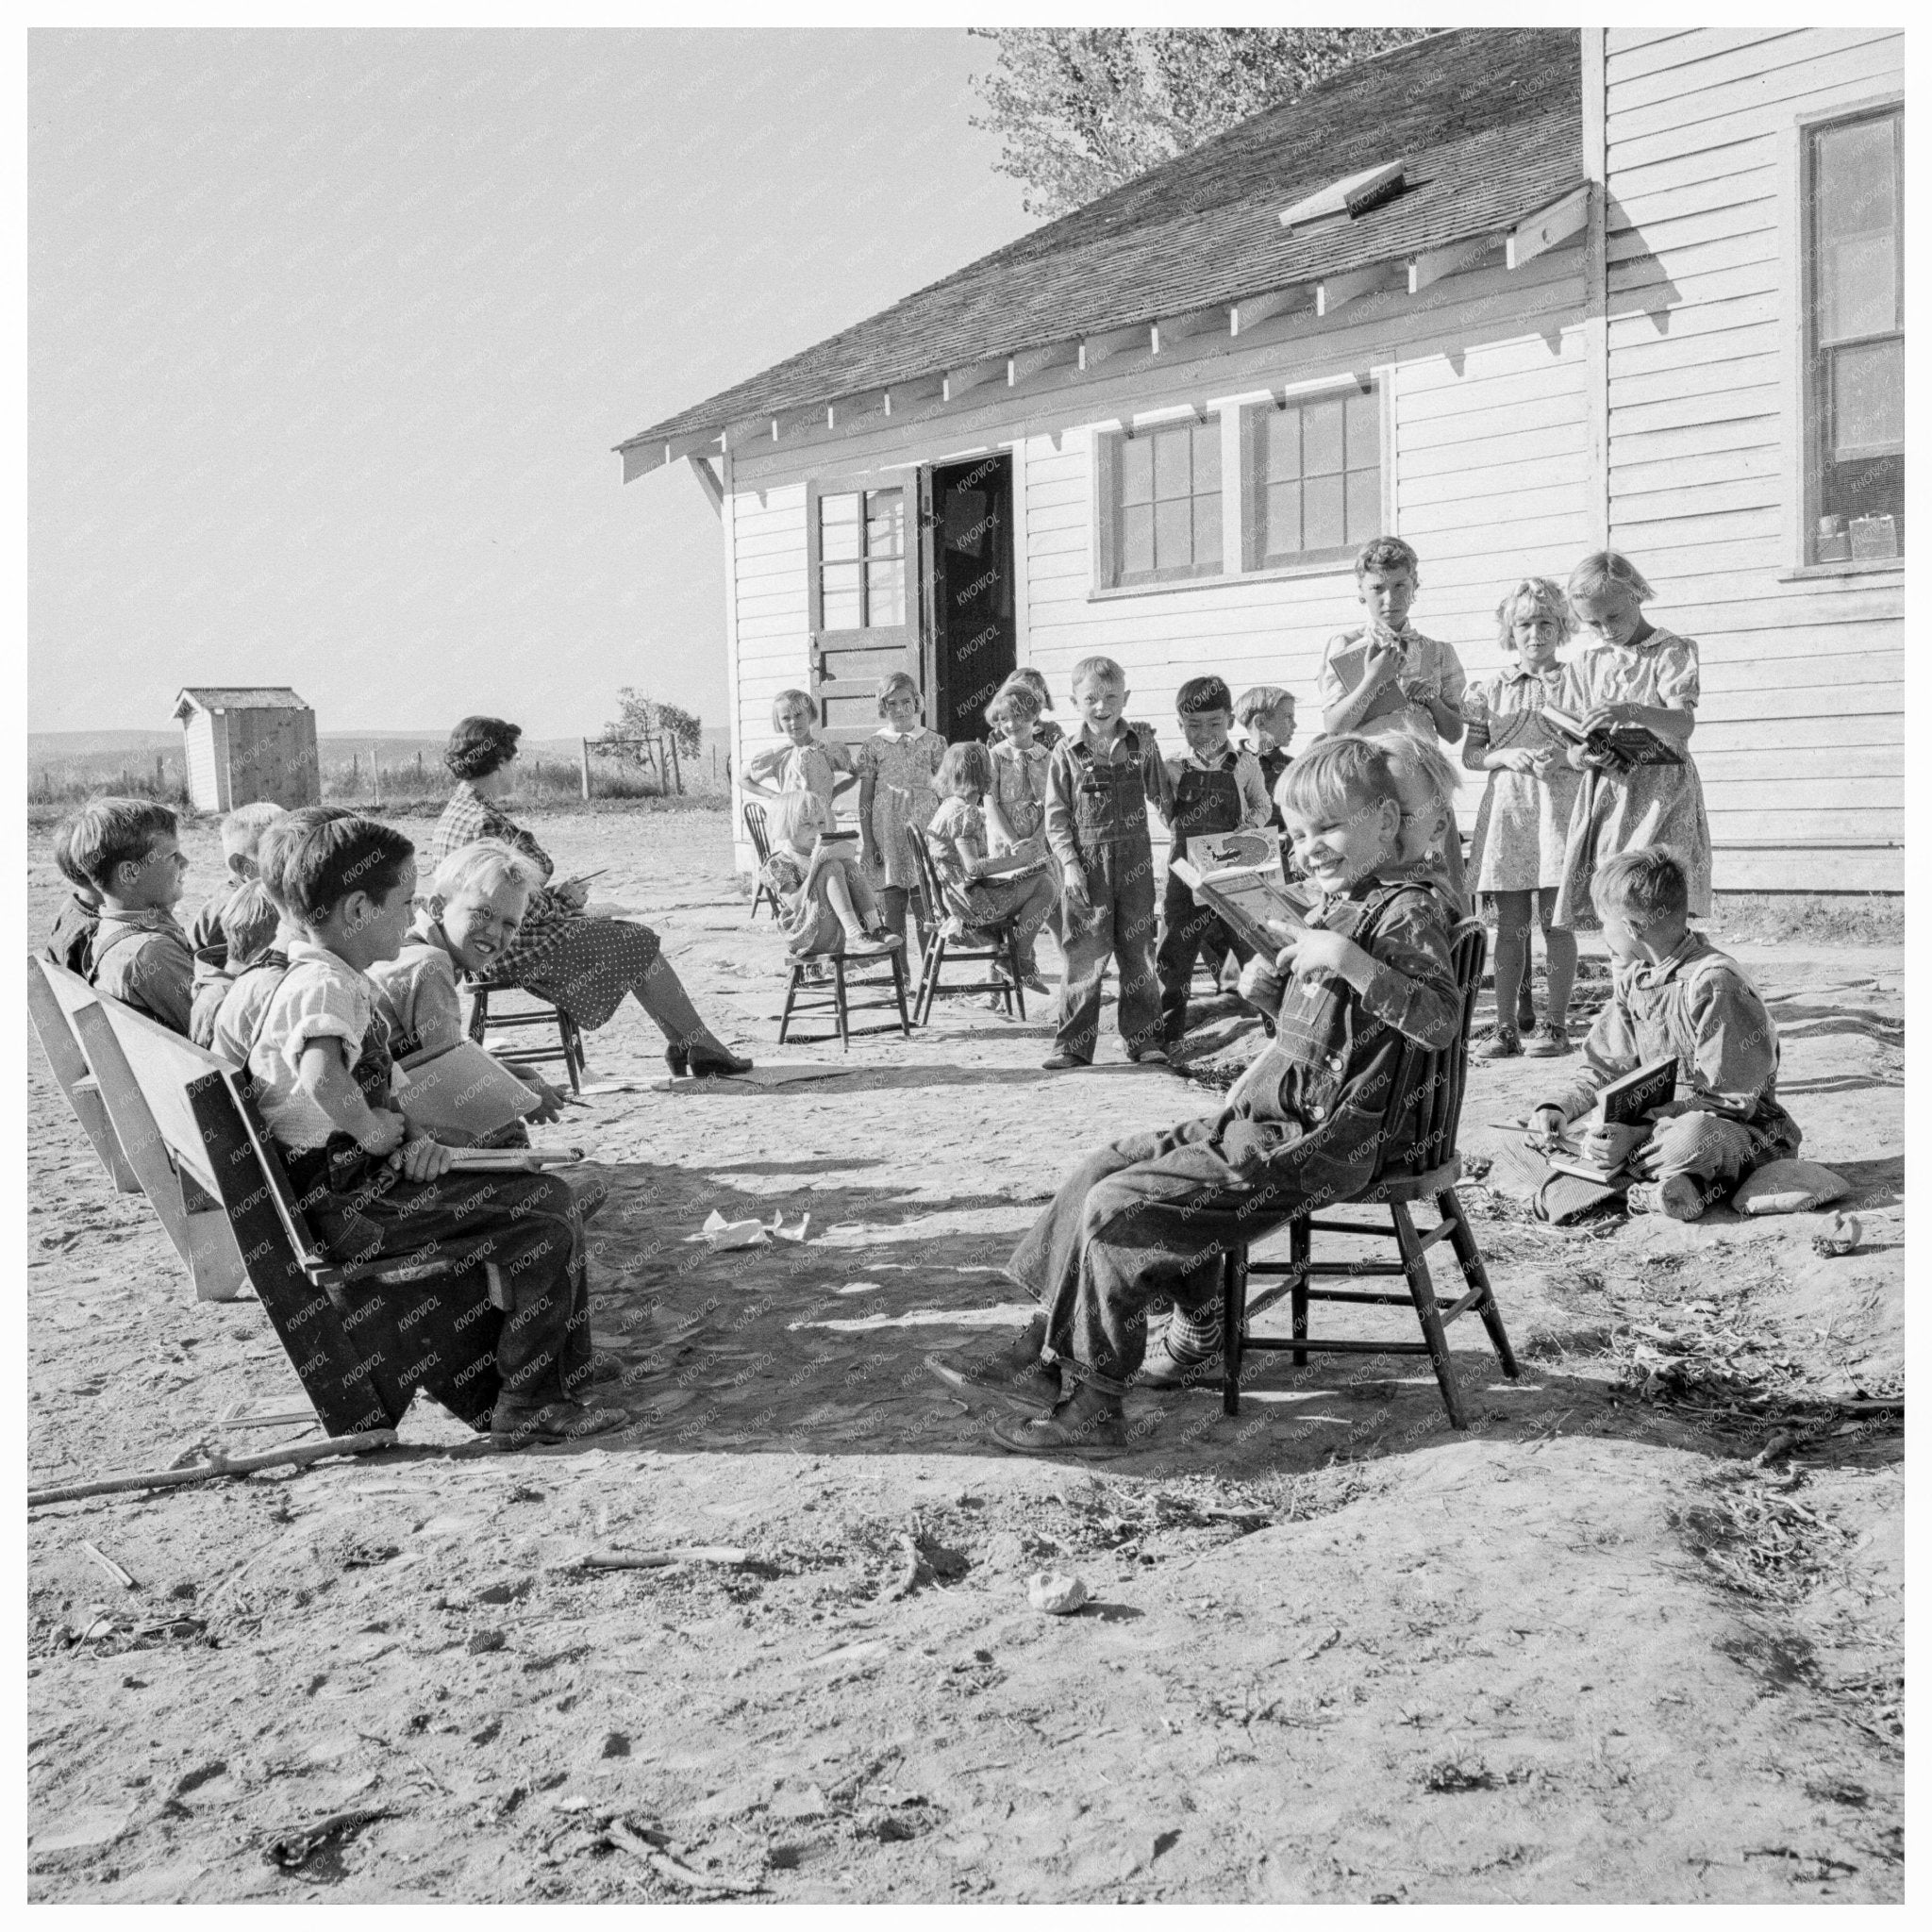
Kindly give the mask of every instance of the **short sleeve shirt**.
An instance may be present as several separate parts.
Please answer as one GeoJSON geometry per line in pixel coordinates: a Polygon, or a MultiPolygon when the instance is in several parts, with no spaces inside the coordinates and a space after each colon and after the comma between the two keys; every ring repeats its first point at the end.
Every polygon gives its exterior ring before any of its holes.
{"type": "MultiPolygon", "coordinates": [[[[375,990],[372,979],[333,954],[304,941],[289,945],[290,970],[275,988],[246,1058],[258,1105],[274,1139],[296,1153],[323,1147],[336,1128],[326,1112],[298,1087],[301,1057],[308,1045],[326,1041],[341,1041],[345,1068],[355,1065],[375,1019],[375,990]]],[[[229,1018],[225,1002],[221,1020],[229,1018]]]]}
{"type": "MultiPolygon", "coordinates": [[[[1421,682],[1453,709],[1459,708],[1466,686],[1466,674],[1454,646],[1407,627],[1399,635],[1405,651],[1399,679],[1421,682]]],[[[1324,710],[1341,702],[1360,685],[1366,666],[1370,632],[1363,626],[1335,636],[1326,647],[1319,679],[1319,699],[1324,710]]],[[[1384,689],[1353,728],[1356,734],[1378,738],[1401,731],[1434,741],[1438,734],[1434,721],[1425,708],[1409,703],[1395,682],[1384,689]]]]}
{"type": "Polygon", "coordinates": [[[446,1047],[464,1038],[455,963],[443,949],[430,941],[412,936],[404,945],[397,959],[373,964],[368,974],[385,1004],[395,1033],[394,1047],[401,1054],[446,1047]]]}

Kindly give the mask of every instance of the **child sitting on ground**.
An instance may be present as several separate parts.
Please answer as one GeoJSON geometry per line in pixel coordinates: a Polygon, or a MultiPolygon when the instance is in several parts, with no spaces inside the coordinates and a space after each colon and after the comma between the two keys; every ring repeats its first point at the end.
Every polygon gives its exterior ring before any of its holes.
{"type": "Polygon", "coordinates": [[[953,1385],[979,1390],[1031,1416],[995,1424],[994,1438],[1011,1450],[1114,1452],[1130,1445],[1122,1403],[1132,1382],[1169,1388],[1202,1373],[1219,1353],[1221,1270],[1230,1247],[1256,1240],[1299,1212],[1357,1197],[1380,1174],[1418,1172],[1441,1158],[1426,1140],[1432,1096],[1396,1087],[1407,1040],[1440,1052],[1458,1038],[1462,1016],[1441,896],[1418,879],[1391,880],[1402,809],[1384,747],[1352,737],[1313,746],[1287,774],[1286,812],[1303,868],[1320,894],[1306,930],[1274,959],[1255,958],[1242,973],[1243,995],[1276,1017],[1277,1036],[1212,1115],[1118,1141],[1076,1166],[1015,1252],[1006,1271],[1042,1308],[1014,1342],[958,1358],[928,1357],[928,1366],[953,1385]],[[1143,1371],[1148,1308],[1165,1299],[1176,1308],[1161,1342],[1143,1371]]]}
{"type": "Polygon", "coordinates": [[[904,945],[903,939],[883,926],[880,905],[867,878],[853,841],[821,842],[833,826],[829,804],[814,791],[795,790],[779,793],[773,813],[771,856],[760,874],[778,899],[780,925],[788,936],[788,954],[794,958],[828,954],[860,958],[874,957],[904,945]]]}
{"type": "Polygon", "coordinates": [[[205,986],[225,962],[221,925],[223,912],[239,891],[258,875],[258,851],[262,835],[270,824],[286,814],[286,808],[266,800],[237,808],[223,818],[220,830],[225,874],[221,886],[199,908],[187,929],[196,960],[195,991],[198,1002],[205,986]]]}
{"type": "Polygon", "coordinates": [[[1455,799],[1462,779],[1457,766],[1436,741],[1399,732],[1375,741],[1389,756],[1403,807],[1403,822],[1397,858],[1441,891],[1452,922],[1469,915],[1460,836],[1455,811],[1455,799]]]}
{"type": "Polygon", "coordinates": [[[75,821],[71,815],[56,825],[52,840],[52,856],[55,866],[72,889],[60,908],[42,951],[45,958],[85,976],[88,973],[91,945],[101,918],[100,895],[73,863],[70,843],[75,821]]]}
{"type": "MultiPolygon", "coordinates": [[[[458,984],[458,973],[479,978],[515,941],[532,893],[544,882],[541,867],[505,841],[478,841],[452,851],[439,865],[428,900],[419,907],[396,958],[374,962],[368,972],[383,998],[385,1016],[391,1024],[391,1050],[396,1059],[448,1047],[467,1038],[458,984]]],[[[543,1124],[557,1120],[564,1096],[532,1069],[509,1065],[508,1070],[536,1093],[543,1104],[525,1118],[543,1124]]],[[[522,1122],[493,1133],[484,1144],[509,1145],[528,1142],[522,1122]]]]}
{"type": "Polygon", "coordinates": [[[949,913],[966,928],[984,928],[1012,922],[1021,984],[1041,994],[1050,991],[1038,974],[1034,943],[1055,905],[1055,886],[1031,852],[1013,850],[995,857],[989,850],[985,800],[993,781],[992,758],[983,744],[960,741],[949,746],[933,784],[942,800],[924,834],[949,913]]]}
{"type": "Polygon", "coordinates": [[[223,963],[209,967],[203,977],[201,956],[197,955],[197,981],[193,994],[190,1036],[197,1046],[213,1049],[217,1019],[237,979],[258,966],[286,967],[287,958],[277,947],[280,915],[258,878],[245,882],[229,895],[220,915],[216,937],[223,963]]]}
{"type": "Polygon", "coordinates": [[[1184,681],[1176,696],[1177,719],[1187,748],[1183,755],[1162,760],[1166,783],[1161,809],[1172,835],[1162,906],[1162,934],[1157,955],[1164,1047],[1171,1060],[1177,1056],[1187,1026],[1189,991],[1198,958],[1205,950],[1218,976],[1229,954],[1243,962],[1250,953],[1209,908],[1199,906],[1190,889],[1173,869],[1174,861],[1186,858],[1188,839],[1267,825],[1274,810],[1259,764],[1252,753],[1229,743],[1234,706],[1225,681],[1208,675],[1184,681]]]}
{"type": "Polygon", "coordinates": [[[1590,1028],[1577,1078],[1567,1091],[1531,1110],[1527,1144],[1545,1152],[1569,1123],[1592,1109],[1605,1084],[1653,1060],[1675,1057],[1679,1097],[1652,1112],[1651,1124],[1591,1126],[1580,1138],[1585,1154],[1607,1168],[1626,1159],[1640,1178],[1626,1192],[1627,1209],[1690,1221],[1730,1194],[1757,1166],[1796,1155],[1802,1134],[1775,1096],[1779,1051],[1775,1024],[1742,969],[1687,924],[1691,884],[1685,862],[1667,848],[1650,845],[1607,858],[1593,874],[1591,900],[1613,959],[1611,997],[1590,1028]]]}
{"type": "Polygon", "coordinates": [[[495,1294],[509,1298],[495,1345],[500,1386],[491,1436],[506,1447],[570,1440],[621,1425],[623,1410],[587,1407],[570,1390],[596,1376],[589,1338],[589,1297],[581,1215],[564,1179],[542,1172],[451,1173],[451,1149],[418,1133],[391,1104],[391,1060],[369,966],[396,957],[411,915],[416,880],[413,845],[399,831],[340,808],[311,807],[288,814],[260,850],[263,881],[290,930],[289,962],[260,1017],[245,1061],[256,1100],[311,1227],[329,1253],[367,1260],[439,1248],[461,1254],[457,1279],[481,1299],[486,1274],[495,1294]]]}
{"type": "Polygon", "coordinates": [[[780,691],[774,700],[773,724],[782,740],[778,745],[747,760],[741,788],[761,797],[775,798],[788,791],[805,790],[817,795],[826,807],[828,824],[836,794],[858,783],[851,756],[842,744],[823,741],[815,732],[820,713],[816,701],[806,691],[791,689],[780,691]]]}
{"type": "Polygon", "coordinates": [[[188,940],[172,912],[181,896],[188,860],[179,849],[177,823],[171,809],[148,800],[108,797],[92,801],[74,816],[69,841],[70,861],[99,896],[103,914],[90,948],[88,976],[96,989],[185,1036],[192,1020],[193,958],[188,940]]]}

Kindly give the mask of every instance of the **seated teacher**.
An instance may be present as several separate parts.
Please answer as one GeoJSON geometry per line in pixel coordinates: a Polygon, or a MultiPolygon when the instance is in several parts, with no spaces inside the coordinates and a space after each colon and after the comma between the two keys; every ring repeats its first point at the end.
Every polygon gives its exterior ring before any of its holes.
{"type": "MultiPolygon", "coordinates": [[[[653,930],[633,920],[584,916],[587,884],[576,879],[533,891],[523,925],[506,951],[477,978],[487,986],[517,986],[555,1004],[586,1029],[605,1024],[629,991],[667,1037],[665,1058],[674,1074],[736,1074],[750,1070],[753,1061],[734,1056],[698,1015],[653,930]]],[[[443,758],[458,783],[425,846],[426,863],[436,865],[457,849],[480,839],[501,840],[528,857],[550,881],[554,863],[531,835],[508,816],[495,802],[511,790],[521,727],[498,719],[472,715],[454,727],[443,758]]]]}

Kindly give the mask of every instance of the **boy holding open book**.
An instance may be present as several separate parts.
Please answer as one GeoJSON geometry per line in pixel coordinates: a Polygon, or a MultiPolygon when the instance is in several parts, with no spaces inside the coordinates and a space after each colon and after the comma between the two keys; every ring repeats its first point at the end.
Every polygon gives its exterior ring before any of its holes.
{"type": "MultiPolygon", "coordinates": [[[[264,835],[259,858],[262,882],[291,932],[287,966],[259,1012],[245,1055],[256,1100],[305,1215],[331,1256],[358,1260],[439,1248],[467,1250],[455,1279],[474,1293],[489,1279],[492,1303],[505,1309],[496,1350],[500,1387],[491,1434],[507,1446],[560,1441],[621,1425],[623,1410],[590,1407],[568,1392],[593,1374],[581,1212],[563,1179],[544,1172],[452,1172],[453,1150],[415,1129],[391,1101],[392,1061],[370,967],[396,957],[410,921],[416,880],[414,847],[399,831],[340,808],[311,807],[290,813],[264,835]]],[[[244,977],[229,997],[243,998],[250,981],[244,977]]]]}
{"type": "Polygon", "coordinates": [[[1577,1079],[1567,1091],[1531,1110],[1527,1143],[1545,1154],[1559,1144],[1567,1124],[1595,1110],[1603,1090],[1640,1068],[1674,1058],[1682,1093],[1634,1124],[1591,1124],[1579,1137],[1580,1152],[1608,1175],[1626,1169],[1638,1177],[1625,1197],[1628,1209],[1693,1221],[1760,1165],[1796,1154],[1801,1131],[1774,1096],[1779,1053],[1775,1024],[1741,968],[1687,924],[1690,884],[1685,865],[1667,848],[1651,845],[1607,859],[1594,873],[1591,897],[1613,958],[1612,996],[1591,1028],[1577,1079]]]}

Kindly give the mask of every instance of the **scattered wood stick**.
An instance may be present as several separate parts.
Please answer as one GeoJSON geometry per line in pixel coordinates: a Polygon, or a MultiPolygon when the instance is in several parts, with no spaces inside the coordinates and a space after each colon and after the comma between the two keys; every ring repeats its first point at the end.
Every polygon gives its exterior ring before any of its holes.
{"type": "Polygon", "coordinates": [[[604,1830],[609,1841],[652,1865],[660,1874],[688,1889],[729,1895],[756,1895],[764,1890],[758,1883],[744,1883],[703,1874],[660,1850],[619,1820],[614,1819],[604,1830]]]}
{"type": "Polygon", "coordinates": [[[708,1562],[726,1566],[742,1565],[750,1560],[750,1552],[736,1546],[687,1546],[650,1552],[589,1552],[564,1560],[556,1567],[615,1570],[661,1568],[683,1562],[708,1562]]]}
{"type": "Polygon", "coordinates": [[[331,1457],[365,1454],[395,1445],[395,1431],[380,1429],[359,1434],[294,1445],[246,1457],[229,1457],[216,1450],[206,1464],[177,1469],[114,1475],[29,1491],[26,1502],[30,1507],[106,1494],[182,1485],[251,1473],[265,1468],[306,1464],[331,1457]]]}
{"type": "Polygon", "coordinates": [[[140,1586],[132,1575],[91,1541],[84,1539],[79,1541],[79,1548],[114,1581],[130,1591],[138,1590],[140,1586]]]}

